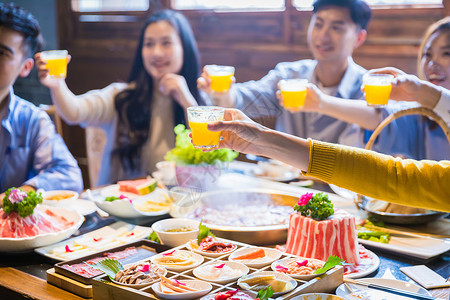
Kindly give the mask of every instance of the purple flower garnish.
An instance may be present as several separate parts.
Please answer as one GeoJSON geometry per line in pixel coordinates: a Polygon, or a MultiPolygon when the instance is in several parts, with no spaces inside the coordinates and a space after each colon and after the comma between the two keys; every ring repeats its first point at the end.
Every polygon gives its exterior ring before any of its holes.
{"type": "Polygon", "coordinates": [[[18,189],[12,189],[9,194],[8,199],[11,203],[19,203],[21,202],[28,196],[27,193],[24,192],[18,189]]]}

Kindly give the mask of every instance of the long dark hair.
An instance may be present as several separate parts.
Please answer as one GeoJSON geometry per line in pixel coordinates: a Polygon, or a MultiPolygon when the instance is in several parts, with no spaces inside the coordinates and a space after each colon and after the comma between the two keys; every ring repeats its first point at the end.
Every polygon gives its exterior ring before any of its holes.
{"type": "MultiPolygon", "coordinates": [[[[132,68],[128,80],[129,83],[133,82],[135,86],[118,94],[115,99],[115,107],[119,115],[118,132],[118,146],[114,151],[113,155],[119,155],[122,164],[126,169],[134,168],[139,165],[139,160],[142,146],[149,139],[149,129],[151,120],[151,107],[154,84],[151,75],[147,73],[144,67],[142,55],[142,50],[145,30],[150,24],[161,21],[167,21],[174,27],[180,38],[183,49],[183,64],[179,74],[184,77],[191,93],[199,104],[203,104],[196,83],[200,69],[198,48],[190,25],[186,18],[180,13],[170,10],[162,10],[149,17],[142,29],[132,68]]],[[[175,124],[181,123],[186,124],[184,109],[174,100],[174,118],[175,124]]]]}

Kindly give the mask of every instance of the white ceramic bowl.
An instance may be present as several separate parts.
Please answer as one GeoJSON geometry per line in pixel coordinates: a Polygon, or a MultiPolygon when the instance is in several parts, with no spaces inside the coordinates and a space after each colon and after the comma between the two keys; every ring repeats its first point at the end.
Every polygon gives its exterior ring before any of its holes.
{"type": "Polygon", "coordinates": [[[215,261],[210,263],[204,264],[198,267],[193,270],[193,274],[199,279],[220,284],[226,284],[230,282],[235,281],[242,276],[248,274],[249,268],[242,263],[226,261],[215,261]],[[220,275],[225,275],[216,279],[214,276],[215,274],[219,275],[213,271],[215,267],[220,267],[224,268],[227,267],[220,275]],[[222,274],[226,269],[229,272],[233,271],[235,273],[222,274]]]}
{"type": "Polygon", "coordinates": [[[160,290],[159,282],[153,284],[152,287],[153,291],[155,292],[157,296],[166,299],[193,299],[201,297],[211,291],[212,287],[210,283],[204,281],[196,280],[179,280],[180,282],[185,284],[189,287],[194,288],[199,290],[197,291],[182,293],[176,293],[172,294],[164,293],[160,290]]]}
{"type": "MultiPolygon", "coordinates": [[[[257,272],[242,276],[237,282],[237,285],[241,287],[242,289],[246,290],[247,288],[246,284],[244,282],[245,280],[259,276],[265,277],[266,276],[274,276],[274,278],[285,281],[290,283],[290,285],[288,289],[282,292],[274,292],[273,296],[278,296],[289,292],[293,290],[297,285],[297,281],[289,276],[285,274],[277,272],[269,271],[260,271],[262,272],[257,272]]],[[[258,292],[260,290],[253,290],[254,292],[258,292]]]]}
{"type": "MultiPolygon", "coordinates": [[[[280,272],[277,270],[277,266],[286,267],[290,262],[297,261],[301,262],[301,261],[305,260],[319,262],[323,264],[325,264],[325,262],[317,259],[309,258],[304,258],[299,257],[295,258],[285,258],[275,261],[271,264],[271,269],[276,272],[280,272]]],[[[321,272],[323,273],[315,274],[308,274],[302,275],[296,274],[282,273],[296,279],[306,280],[310,280],[321,275],[326,272],[321,272]]]]}
{"type": "Polygon", "coordinates": [[[156,264],[164,267],[168,270],[181,272],[198,266],[203,263],[204,257],[191,251],[185,250],[181,250],[175,249],[177,250],[169,250],[154,256],[151,259],[152,262],[156,264]],[[169,265],[164,263],[159,262],[158,259],[165,256],[170,258],[174,257],[178,258],[181,256],[187,259],[193,263],[190,264],[182,264],[178,263],[169,265]]]}
{"type": "Polygon", "coordinates": [[[163,244],[172,247],[176,247],[185,244],[189,241],[198,237],[199,232],[198,228],[200,222],[196,220],[180,218],[173,218],[171,219],[166,219],[155,222],[152,226],[152,228],[159,238],[163,244]],[[176,230],[186,228],[191,229],[188,231],[167,231],[170,230],[176,230]]]}
{"type": "Polygon", "coordinates": [[[42,204],[50,206],[65,208],[69,208],[69,209],[76,204],[76,200],[78,199],[79,195],[78,193],[73,191],[67,190],[55,190],[51,191],[46,191],[42,193],[43,200],[42,204]]]}
{"type": "Polygon", "coordinates": [[[233,244],[233,249],[232,247],[229,251],[217,253],[214,253],[203,251],[198,250],[197,245],[197,239],[193,239],[186,243],[186,247],[187,249],[199,254],[205,256],[216,258],[222,256],[228,255],[234,251],[238,248],[237,245],[227,240],[219,238],[215,238],[219,241],[222,241],[233,244]]]}
{"type": "Polygon", "coordinates": [[[249,267],[257,268],[261,268],[265,266],[270,264],[281,257],[282,253],[276,249],[263,247],[251,247],[249,248],[242,248],[232,253],[229,257],[229,261],[239,262],[249,267]],[[246,254],[251,253],[258,250],[263,249],[265,256],[260,258],[250,259],[236,259],[236,258],[246,254]]]}

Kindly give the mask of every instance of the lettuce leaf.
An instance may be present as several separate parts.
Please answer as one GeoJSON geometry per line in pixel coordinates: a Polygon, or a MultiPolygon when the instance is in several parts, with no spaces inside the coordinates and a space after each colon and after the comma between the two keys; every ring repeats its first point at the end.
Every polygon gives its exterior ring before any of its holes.
{"type": "Polygon", "coordinates": [[[105,259],[100,261],[95,264],[91,265],[90,266],[95,269],[99,270],[105,273],[112,280],[114,280],[115,276],[119,271],[124,269],[122,264],[117,260],[108,258],[105,259]]]}
{"type": "Polygon", "coordinates": [[[188,165],[209,164],[213,164],[217,162],[228,162],[232,161],[237,157],[239,153],[228,149],[220,149],[207,152],[203,152],[202,150],[194,148],[191,142],[191,138],[189,136],[190,130],[185,128],[184,124],[179,124],[173,129],[176,134],[176,147],[167,152],[164,158],[168,161],[173,161],[180,165],[188,165]]]}
{"type": "Polygon", "coordinates": [[[197,244],[200,245],[201,241],[208,236],[216,237],[215,236],[210,230],[211,229],[204,225],[202,225],[202,220],[199,225],[199,233],[197,239],[197,244]]]}
{"type": "Polygon", "coordinates": [[[345,263],[345,261],[339,257],[337,256],[329,256],[323,267],[314,271],[314,274],[319,274],[324,273],[336,266],[339,265],[344,265],[345,263]]]}

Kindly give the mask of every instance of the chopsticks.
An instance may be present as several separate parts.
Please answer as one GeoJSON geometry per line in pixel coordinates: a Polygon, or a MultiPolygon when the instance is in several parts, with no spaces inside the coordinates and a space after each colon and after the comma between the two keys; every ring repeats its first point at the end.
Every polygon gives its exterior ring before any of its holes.
{"type": "Polygon", "coordinates": [[[394,294],[400,295],[402,296],[411,297],[415,299],[425,300],[438,299],[436,298],[431,296],[420,294],[413,292],[402,290],[395,288],[380,285],[363,281],[361,280],[345,279],[344,277],[344,282],[353,284],[358,285],[366,286],[370,288],[379,290],[394,294]]]}
{"type": "Polygon", "coordinates": [[[368,229],[382,231],[388,233],[400,235],[409,236],[413,237],[422,238],[436,239],[443,240],[438,238],[425,235],[407,232],[399,230],[391,229],[388,228],[371,225],[363,225],[364,227],[368,229]]]}

